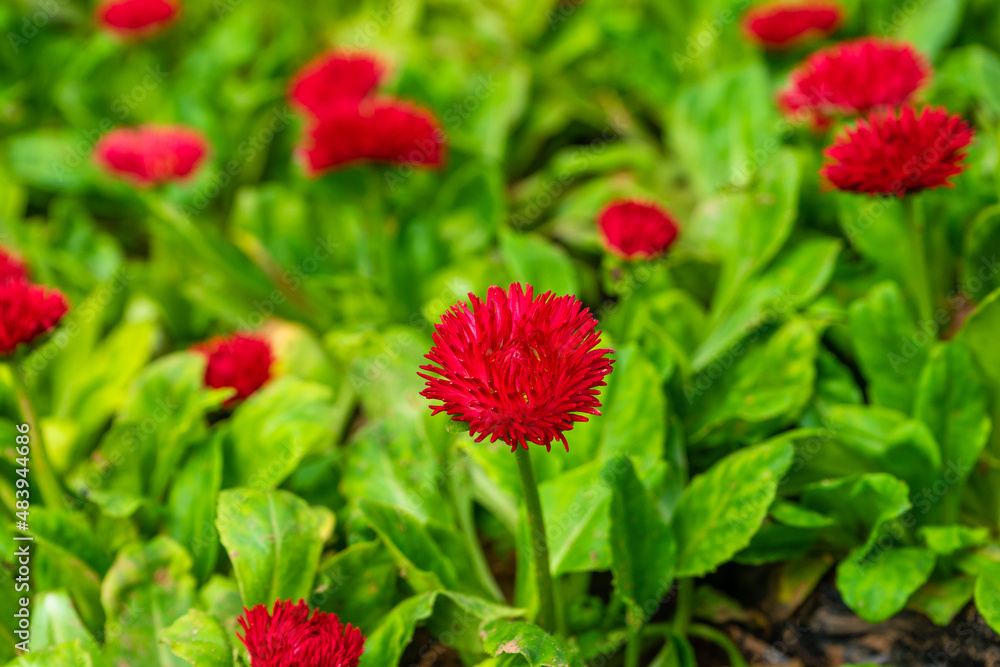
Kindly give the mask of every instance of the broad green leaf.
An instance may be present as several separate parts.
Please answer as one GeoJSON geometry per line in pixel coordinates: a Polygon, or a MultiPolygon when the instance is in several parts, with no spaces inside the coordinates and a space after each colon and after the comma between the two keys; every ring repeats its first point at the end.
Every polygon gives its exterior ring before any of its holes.
{"type": "Polygon", "coordinates": [[[101,597],[108,619],[105,630],[106,650],[112,664],[139,664],[154,667],[188,667],[188,663],[174,655],[167,646],[159,643],[159,635],[193,606],[195,597],[195,581],[191,573],[191,558],[176,542],[160,535],[146,544],[134,543],[122,548],[102,584],[101,597]]]}
{"type": "Polygon", "coordinates": [[[296,602],[309,596],[324,543],[331,537],[335,516],[326,508],[312,507],[291,493],[279,490],[227,489],[219,494],[217,526],[220,538],[232,562],[244,604],[247,608],[260,604],[270,605],[278,599],[296,602]]]}
{"type": "Polygon", "coordinates": [[[910,509],[909,490],[905,483],[888,474],[882,473],[871,473],[822,482],[807,486],[802,492],[800,503],[804,508],[829,516],[834,519],[836,525],[824,530],[823,535],[832,543],[849,549],[861,545],[867,549],[875,543],[884,524],[902,515],[910,509]]]}
{"type": "Polygon", "coordinates": [[[361,510],[372,527],[385,542],[408,582],[417,592],[425,592],[444,589],[455,589],[459,583],[455,564],[451,562],[433,538],[426,525],[404,509],[370,501],[364,500],[360,503],[361,510]]]}
{"type": "Polygon", "coordinates": [[[975,607],[990,627],[996,632],[1000,632],[1000,580],[995,573],[984,572],[976,578],[974,590],[975,607]]]}
{"type": "Polygon", "coordinates": [[[34,598],[32,610],[32,630],[30,645],[33,652],[75,640],[80,640],[83,647],[99,653],[96,641],[83,624],[69,595],[61,591],[40,593],[34,598]]]}
{"type": "Polygon", "coordinates": [[[205,581],[215,568],[219,549],[219,537],[216,528],[216,513],[223,472],[221,430],[208,441],[194,446],[194,450],[184,465],[177,473],[172,483],[168,501],[169,514],[168,525],[171,536],[188,550],[194,561],[194,572],[199,581],[205,581]]]}
{"type": "Polygon", "coordinates": [[[929,550],[939,555],[948,555],[962,550],[985,545],[989,540],[989,530],[984,527],[977,528],[960,525],[950,525],[946,526],[925,526],[919,529],[917,534],[929,550]]]}
{"type": "Polygon", "coordinates": [[[792,463],[793,449],[788,442],[776,442],[747,448],[730,455],[702,474],[695,477],[685,490],[675,512],[672,525],[678,546],[676,574],[680,577],[700,576],[712,571],[750,543],[751,539],[759,528],[776,494],[779,482],[792,463]]]}
{"type": "Polygon", "coordinates": [[[6,667],[104,667],[108,664],[97,650],[88,650],[81,639],[77,639],[53,647],[49,647],[39,650],[33,650],[8,663],[6,667]]]}
{"type": "Polygon", "coordinates": [[[85,515],[41,506],[31,508],[31,531],[38,542],[44,545],[46,550],[58,550],[81,561],[97,574],[103,576],[111,565],[112,559],[89,525],[85,515]]]}
{"type": "Polygon", "coordinates": [[[611,565],[612,556],[608,546],[609,524],[610,490],[601,477],[602,461],[595,461],[574,469],[539,485],[539,493],[542,502],[549,548],[551,570],[554,575],[606,569],[611,565]]]}
{"type": "Polygon", "coordinates": [[[235,410],[231,420],[229,446],[226,453],[228,485],[263,488],[277,486],[292,473],[306,454],[319,450],[332,441],[336,434],[333,430],[334,407],[331,390],[326,386],[287,377],[272,382],[256,392],[235,410]]]}
{"type": "Polygon", "coordinates": [[[961,610],[972,600],[976,580],[967,576],[954,575],[942,581],[928,581],[910,598],[906,605],[907,609],[922,613],[932,620],[936,625],[947,626],[961,610]]]}
{"type": "Polygon", "coordinates": [[[323,562],[320,567],[317,589],[317,594],[322,596],[318,605],[321,609],[335,613],[344,621],[361,628],[373,628],[393,607],[398,600],[397,585],[399,571],[388,549],[379,540],[353,544],[323,562]]]}
{"type": "Polygon", "coordinates": [[[626,622],[634,630],[638,631],[653,614],[672,585],[677,545],[670,528],[661,518],[646,489],[639,480],[629,458],[622,457],[608,461],[600,476],[611,487],[610,530],[611,565],[617,594],[624,600],[626,607],[626,622]]]}
{"type": "Polygon", "coordinates": [[[871,623],[880,623],[903,609],[909,597],[925,583],[933,570],[936,558],[933,553],[925,549],[913,547],[889,548],[875,547],[871,551],[864,547],[854,551],[837,567],[837,586],[848,606],[863,619],[871,623]]]}
{"type": "Polygon", "coordinates": [[[961,25],[965,4],[965,0],[929,0],[914,6],[914,9],[900,12],[904,19],[894,27],[892,38],[909,43],[933,59],[954,39],[961,25]]]}
{"type": "MultiPolygon", "coordinates": [[[[979,301],[1000,285],[1000,266],[998,266],[998,255],[1000,255],[1000,207],[994,206],[983,210],[967,228],[963,249],[963,254],[961,266],[962,286],[972,299],[979,301]]],[[[996,97],[993,101],[995,113],[1000,113],[1000,90],[995,90],[996,97]]],[[[996,68],[1000,71],[1000,60],[995,55],[989,54],[996,68]]],[[[996,85],[998,71],[991,76],[992,84],[996,85]]],[[[956,295],[955,299],[964,302],[964,296],[956,295]]]]}
{"type": "Polygon", "coordinates": [[[499,620],[486,624],[482,630],[486,651],[493,656],[509,654],[521,655],[530,667],[577,667],[579,663],[569,648],[559,639],[550,635],[536,625],[524,622],[515,622],[499,620]]]}
{"type": "Polygon", "coordinates": [[[576,295],[578,288],[575,271],[570,259],[560,247],[541,237],[529,234],[504,233],[500,239],[500,250],[515,280],[531,285],[535,288],[535,295],[550,291],[558,295],[576,295]]]}
{"type": "Polygon", "coordinates": [[[217,620],[211,615],[196,609],[192,609],[160,633],[160,640],[168,645],[177,656],[184,659],[194,667],[229,667],[233,665],[233,651],[225,632],[217,620]]]}
{"type": "Polygon", "coordinates": [[[853,340],[861,369],[869,384],[869,394],[873,403],[911,414],[921,372],[928,355],[928,347],[936,336],[936,326],[929,331],[919,329],[900,289],[893,283],[877,284],[866,297],[853,303],[850,310],[850,323],[853,340]]]}
{"type": "Polygon", "coordinates": [[[365,649],[360,662],[360,667],[380,667],[399,664],[403,651],[409,643],[418,622],[431,616],[437,596],[437,592],[426,592],[408,598],[395,607],[367,637],[365,649]]]}
{"type": "Polygon", "coordinates": [[[1000,388],[1000,349],[995,345],[996,333],[1000,328],[1000,288],[989,294],[968,317],[955,340],[966,345],[971,352],[979,368],[986,377],[994,392],[1000,388]]]}

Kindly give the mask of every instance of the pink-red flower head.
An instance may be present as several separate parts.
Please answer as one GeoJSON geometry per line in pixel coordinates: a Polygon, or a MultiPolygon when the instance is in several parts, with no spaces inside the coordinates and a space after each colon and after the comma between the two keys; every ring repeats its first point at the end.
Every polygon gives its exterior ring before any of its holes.
{"type": "Polygon", "coordinates": [[[855,127],[844,129],[825,152],[826,161],[820,172],[832,186],[845,191],[899,196],[943,186],[951,188],[950,178],[962,172],[968,166],[962,164],[966,148],[972,141],[973,131],[960,115],[951,115],[943,108],[924,108],[919,114],[907,105],[898,114],[892,110],[874,112],[866,119],[859,120],[855,127]]]}
{"type": "Polygon", "coordinates": [[[0,356],[12,355],[20,345],[30,343],[56,326],[68,310],[67,300],[60,291],[32,284],[23,279],[15,279],[0,283],[0,356]]]}
{"type": "Polygon", "coordinates": [[[185,179],[199,167],[208,153],[208,144],[201,134],[189,128],[174,126],[147,125],[134,128],[118,128],[103,136],[94,147],[94,157],[98,165],[111,174],[142,186],[150,186],[185,179]]]}
{"type": "Polygon", "coordinates": [[[214,388],[235,388],[236,394],[225,403],[229,406],[250,396],[269,380],[274,359],[270,344],[266,340],[250,335],[236,334],[228,337],[217,337],[195,347],[194,350],[206,356],[207,360],[205,376],[205,385],[214,388]]]}
{"type": "Polygon", "coordinates": [[[24,280],[28,279],[27,268],[21,259],[0,246],[0,284],[13,280],[24,280]]]}
{"type": "Polygon", "coordinates": [[[574,296],[556,296],[550,292],[535,297],[530,284],[526,290],[515,282],[506,290],[496,286],[490,287],[485,302],[470,293],[471,308],[463,303],[452,307],[435,328],[432,347],[426,358],[432,363],[421,367],[427,385],[420,395],[439,404],[431,404],[432,413],[446,412],[454,420],[469,423],[469,433],[478,443],[489,437],[491,443],[501,440],[515,450],[532,442],[549,448],[556,438],[569,448],[563,433],[588,417],[576,413],[600,415],[599,388],[613,368],[608,349],[596,349],[601,342],[594,317],[574,296]]]}
{"type": "Polygon", "coordinates": [[[176,0],[106,0],[97,7],[96,13],[98,21],[104,28],[123,37],[145,37],[163,28],[175,18],[180,8],[176,0]]]}
{"type": "Polygon", "coordinates": [[[873,38],[864,38],[843,43],[816,52],[791,72],[789,84],[778,96],[779,106],[790,116],[807,116],[815,125],[822,126],[837,116],[852,116],[885,107],[898,107],[908,102],[930,77],[931,69],[923,57],[908,44],[873,38]]]}
{"type": "Polygon", "coordinates": [[[744,16],[742,24],[743,32],[750,41],[769,49],[785,49],[809,40],[824,37],[836,31],[844,20],[843,10],[838,3],[824,0],[778,0],[778,1],[751,8],[744,16]]]}
{"type": "Polygon", "coordinates": [[[368,99],[359,104],[346,102],[329,106],[308,126],[306,142],[302,152],[308,171],[314,175],[342,166],[371,161],[429,167],[437,167],[443,165],[445,152],[443,132],[431,113],[408,103],[390,99],[368,99]]]}
{"type": "Polygon", "coordinates": [[[292,102],[296,107],[314,115],[322,115],[324,111],[333,105],[346,101],[359,102],[373,92],[381,81],[385,71],[384,65],[373,56],[362,53],[355,54],[338,51],[332,51],[322,55],[306,65],[296,74],[291,83],[289,95],[292,102]]]}
{"type": "Polygon", "coordinates": [[[617,200],[606,206],[597,219],[604,243],[608,250],[618,256],[628,260],[653,258],[664,253],[674,242],[679,232],[678,225],[672,217],[658,206],[652,203],[635,200],[617,200]]]}
{"type": "Polygon", "coordinates": [[[296,604],[280,600],[275,602],[272,614],[263,603],[245,611],[239,619],[244,634],[238,636],[246,647],[251,659],[251,667],[357,667],[364,650],[365,638],[359,629],[349,624],[343,626],[336,614],[316,610],[310,617],[310,610],[302,599],[296,604]]]}

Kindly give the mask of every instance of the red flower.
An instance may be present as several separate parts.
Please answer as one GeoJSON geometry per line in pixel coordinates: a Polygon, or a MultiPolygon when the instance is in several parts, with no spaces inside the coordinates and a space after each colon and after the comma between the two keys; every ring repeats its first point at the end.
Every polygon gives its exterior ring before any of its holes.
{"type": "Polygon", "coordinates": [[[385,70],[381,62],[371,56],[364,54],[354,54],[332,51],[321,56],[304,66],[292,80],[289,95],[294,105],[315,115],[321,115],[329,106],[345,101],[359,102],[373,91],[380,82],[385,70]]]}
{"type": "Polygon", "coordinates": [[[930,67],[910,45],[872,38],[865,38],[839,44],[813,54],[791,73],[789,86],[779,94],[778,103],[789,115],[804,114],[810,116],[814,123],[821,126],[837,115],[854,115],[885,107],[898,107],[907,102],[930,76],[930,67]]]}
{"type": "Polygon", "coordinates": [[[843,11],[839,3],[820,0],[796,0],[786,1],[780,0],[750,9],[745,15],[742,24],[743,31],[748,39],[766,48],[775,49],[788,48],[814,38],[824,37],[836,31],[843,21],[843,11]]]}
{"type": "Polygon", "coordinates": [[[838,135],[824,154],[827,159],[820,173],[835,187],[847,191],[902,196],[906,194],[942,186],[951,187],[950,177],[961,173],[967,166],[960,163],[973,137],[973,131],[959,115],[951,115],[943,108],[925,108],[918,114],[908,105],[898,113],[891,111],[875,112],[838,135]]]}
{"type": "Polygon", "coordinates": [[[619,200],[611,203],[602,211],[598,218],[598,224],[606,246],[611,252],[627,260],[652,258],[665,252],[672,244],[678,235],[679,227],[672,217],[655,204],[632,200],[619,200]]]}
{"type": "Polygon", "coordinates": [[[195,351],[204,354],[207,358],[205,385],[214,388],[236,388],[236,394],[226,402],[227,407],[250,396],[270,379],[273,356],[269,342],[257,337],[241,334],[237,334],[227,337],[217,337],[195,347],[195,351]]]}
{"type": "Polygon", "coordinates": [[[337,615],[316,610],[310,618],[310,610],[303,599],[293,605],[291,601],[275,601],[272,614],[263,604],[244,610],[244,614],[238,619],[245,635],[237,635],[246,647],[251,657],[251,667],[357,667],[364,650],[365,638],[359,629],[349,624],[342,625],[337,615]]]}
{"type": "Polygon", "coordinates": [[[172,21],[181,8],[175,0],[106,0],[97,7],[97,20],[107,29],[125,37],[141,37],[146,36],[164,27],[172,21]]]}
{"type": "Polygon", "coordinates": [[[196,130],[175,126],[146,125],[135,128],[119,128],[108,133],[97,142],[94,149],[95,161],[108,173],[131,181],[140,186],[149,186],[184,179],[195,171],[208,153],[208,144],[196,130]]]}
{"type": "Polygon", "coordinates": [[[68,304],[63,294],[57,290],[32,284],[21,278],[0,283],[0,356],[9,356],[22,344],[30,343],[38,337],[54,328],[68,310],[68,304]]]}
{"type": "Polygon", "coordinates": [[[373,161],[431,167],[443,165],[444,155],[443,132],[430,112],[400,101],[389,99],[364,100],[360,105],[348,101],[328,106],[307,130],[307,142],[302,152],[308,171],[315,174],[346,165],[362,162],[373,161]]]}
{"type": "Polygon", "coordinates": [[[471,309],[463,303],[452,307],[435,328],[434,345],[426,357],[433,363],[420,368],[435,375],[418,374],[428,381],[421,396],[442,403],[430,406],[434,414],[445,411],[455,421],[469,422],[469,432],[479,442],[490,436],[491,443],[501,440],[514,450],[530,441],[550,449],[552,440],[558,439],[569,449],[563,432],[589,418],[575,413],[599,415],[598,387],[605,386],[604,377],[611,372],[613,361],[604,356],[612,350],[594,348],[601,343],[596,321],[574,296],[555,296],[550,291],[536,298],[530,285],[525,290],[516,282],[506,291],[496,286],[489,288],[486,303],[470,293],[471,309]]]}
{"type": "Polygon", "coordinates": [[[25,264],[16,256],[7,252],[4,248],[0,247],[0,284],[13,280],[18,280],[27,279],[28,276],[25,264]]]}

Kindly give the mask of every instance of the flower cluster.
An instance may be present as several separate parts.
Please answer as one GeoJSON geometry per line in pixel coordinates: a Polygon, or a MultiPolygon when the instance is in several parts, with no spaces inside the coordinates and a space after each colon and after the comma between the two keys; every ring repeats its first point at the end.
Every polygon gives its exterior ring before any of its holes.
{"type": "Polygon", "coordinates": [[[183,179],[191,175],[200,165],[208,153],[207,143],[199,133],[187,128],[175,126],[146,125],[135,128],[118,128],[103,136],[94,147],[94,159],[105,171],[140,186],[151,186],[183,179]]]}
{"type": "Polygon", "coordinates": [[[752,8],[743,17],[742,28],[744,33],[750,41],[769,49],[784,49],[792,47],[814,38],[826,36],[836,31],[843,21],[843,11],[839,3],[821,0],[780,0],[752,8]]]}
{"type": "Polygon", "coordinates": [[[501,440],[515,450],[532,442],[550,448],[553,440],[559,440],[569,450],[563,433],[588,417],[576,413],[599,415],[599,391],[614,362],[606,356],[611,350],[598,348],[601,338],[591,313],[573,296],[556,296],[550,292],[535,297],[532,287],[514,283],[506,290],[496,286],[490,287],[485,302],[470,293],[471,307],[459,303],[444,314],[433,335],[434,345],[426,357],[432,364],[421,366],[420,376],[427,381],[422,396],[439,404],[430,405],[434,414],[445,412],[456,421],[468,423],[469,433],[478,443],[489,437],[491,443],[501,440]]]}
{"type": "Polygon", "coordinates": [[[226,402],[227,408],[247,398],[265,384],[271,377],[272,366],[274,359],[270,344],[262,338],[244,334],[236,334],[231,336],[214,338],[193,348],[197,352],[206,356],[205,385],[214,388],[232,388],[236,390],[235,395],[226,402]]]}
{"type": "Polygon", "coordinates": [[[304,144],[299,148],[307,169],[313,175],[348,165],[371,161],[439,168],[444,162],[444,134],[432,113],[408,102],[376,95],[374,91],[385,75],[386,68],[376,58],[362,54],[349,54],[333,51],[318,58],[304,67],[293,79],[289,94],[292,104],[304,112],[308,118],[304,144]]]}
{"type": "Polygon", "coordinates": [[[68,303],[62,292],[31,283],[25,266],[18,258],[4,249],[0,248],[0,331],[0,356],[9,356],[15,353],[21,345],[30,345],[37,338],[53,329],[68,311],[68,303]]]}
{"type": "Polygon", "coordinates": [[[278,600],[274,604],[272,613],[264,604],[249,609],[238,619],[244,635],[238,635],[249,653],[252,667],[357,667],[364,650],[365,638],[359,629],[349,624],[343,625],[335,614],[317,611],[311,613],[305,601],[296,603],[278,600]]]}

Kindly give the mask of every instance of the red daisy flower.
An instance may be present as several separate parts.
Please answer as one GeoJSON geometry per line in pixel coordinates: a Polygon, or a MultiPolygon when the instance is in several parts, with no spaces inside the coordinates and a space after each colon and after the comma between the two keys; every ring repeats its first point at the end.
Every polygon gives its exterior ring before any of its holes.
{"type": "Polygon", "coordinates": [[[811,39],[824,37],[836,31],[844,20],[843,10],[838,3],[821,0],[781,0],[749,9],[743,18],[742,27],[744,33],[750,41],[769,49],[782,49],[791,47],[811,39]]]}
{"type": "Polygon", "coordinates": [[[820,172],[832,186],[845,191],[902,196],[906,194],[943,186],[951,187],[950,177],[960,173],[968,166],[961,163],[965,156],[964,150],[972,141],[973,131],[960,115],[950,115],[944,108],[925,108],[918,115],[912,107],[906,106],[898,114],[891,110],[875,112],[838,135],[824,154],[827,159],[820,172]]]}
{"type": "Polygon", "coordinates": [[[612,253],[627,260],[640,259],[648,259],[662,254],[672,245],[678,235],[679,229],[674,219],[657,205],[636,200],[618,200],[609,204],[600,214],[597,221],[606,247],[612,253]]]}
{"type": "Polygon", "coordinates": [[[359,102],[373,91],[380,82],[385,72],[383,64],[372,56],[365,54],[351,54],[333,50],[321,56],[306,65],[296,74],[291,83],[289,95],[293,104],[299,108],[315,115],[320,115],[330,106],[345,101],[359,102]]]}
{"type": "Polygon", "coordinates": [[[20,258],[0,247],[0,284],[13,280],[28,279],[27,268],[20,258]]]}
{"type": "Polygon", "coordinates": [[[389,99],[371,99],[358,104],[347,102],[327,106],[307,130],[307,142],[302,152],[308,171],[313,175],[350,164],[372,161],[431,167],[440,167],[444,160],[443,132],[430,112],[401,101],[389,99]]]}
{"type": "Polygon", "coordinates": [[[779,94],[778,103],[789,116],[808,115],[817,126],[822,126],[838,115],[854,115],[885,107],[897,107],[906,103],[930,77],[931,69],[924,59],[910,45],[872,38],[854,39],[817,52],[808,58],[791,73],[788,87],[779,94]]]}
{"type": "Polygon", "coordinates": [[[206,386],[214,388],[236,388],[236,395],[226,401],[227,407],[250,396],[270,379],[273,356],[270,345],[266,340],[253,336],[242,334],[236,334],[228,337],[217,337],[192,348],[197,352],[204,354],[207,358],[205,377],[206,386]]]}
{"type": "Polygon", "coordinates": [[[59,291],[32,284],[21,278],[0,283],[0,356],[12,355],[21,344],[29,344],[38,337],[54,328],[68,311],[68,304],[64,295],[59,291]]]}
{"type": "Polygon", "coordinates": [[[94,147],[94,159],[108,173],[131,181],[140,186],[150,186],[183,179],[190,175],[198,168],[208,152],[208,144],[201,134],[194,130],[177,126],[146,125],[135,128],[118,128],[103,136],[94,147]]]}
{"type": "Polygon", "coordinates": [[[245,611],[239,619],[244,634],[238,636],[246,647],[251,659],[251,667],[357,667],[364,650],[365,638],[359,629],[349,624],[343,626],[336,614],[316,611],[310,616],[310,610],[303,599],[293,605],[291,601],[275,601],[272,614],[263,603],[245,611]]]}
{"type": "Polygon", "coordinates": [[[600,416],[599,386],[605,386],[604,377],[611,372],[613,361],[605,356],[611,349],[594,349],[601,343],[596,321],[574,296],[556,296],[549,292],[535,298],[530,284],[526,291],[516,282],[506,291],[496,286],[489,288],[486,303],[470,293],[471,309],[464,303],[452,307],[435,328],[434,345],[426,356],[432,363],[420,368],[434,375],[419,373],[427,382],[422,397],[442,403],[430,406],[434,414],[445,411],[454,421],[469,422],[469,432],[479,443],[489,436],[491,443],[502,440],[515,452],[518,446],[526,448],[529,441],[549,448],[556,438],[569,450],[563,432],[572,429],[574,423],[589,420],[576,412],[600,416]]]}
{"type": "Polygon", "coordinates": [[[96,12],[99,23],[109,30],[124,37],[143,37],[153,33],[164,27],[174,19],[181,6],[174,0],[106,0],[98,6],[96,12]]]}

